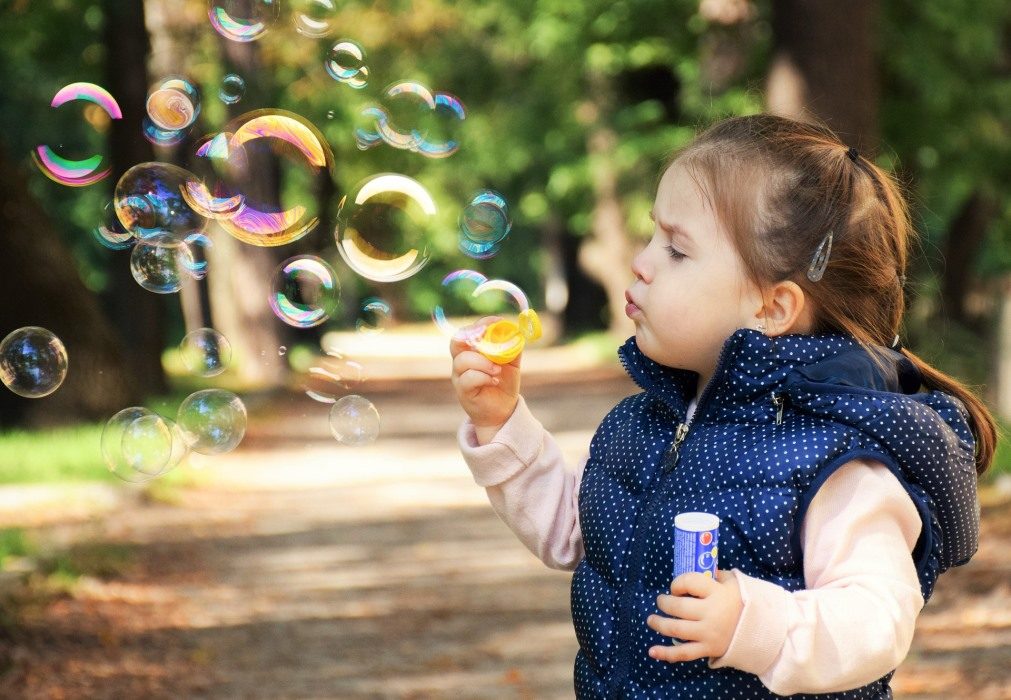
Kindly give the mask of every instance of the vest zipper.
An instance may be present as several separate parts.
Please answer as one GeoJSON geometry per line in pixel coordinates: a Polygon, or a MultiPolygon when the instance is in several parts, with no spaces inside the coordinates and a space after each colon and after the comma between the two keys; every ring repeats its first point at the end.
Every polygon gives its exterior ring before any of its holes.
{"type": "Polygon", "coordinates": [[[776,417],[775,424],[778,425],[782,424],[785,401],[786,401],[785,396],[776,394],[774,391],[771,395],[773,406],[776,407],[776,417]]]}
{"type": "Polygon", "coordinates": [[[686,423],[680,423],[676,429],[674,440],[671,445],[668,451],[668,458],[665,462],[663,469],[664,473],[668,473],[673,470],[677,463],[679,458],[679,449],[685,438],[689,430],[689,425],[686,423]]]}

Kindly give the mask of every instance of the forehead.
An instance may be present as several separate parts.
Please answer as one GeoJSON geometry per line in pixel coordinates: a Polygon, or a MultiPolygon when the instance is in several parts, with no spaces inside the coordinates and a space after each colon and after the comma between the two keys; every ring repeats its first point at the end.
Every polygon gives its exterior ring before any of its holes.
{"type": "Polygon", "coordinates": [[[713,209],[709,196],[698,177],[683,164],[675,162],[664,173],[659,184],[652,213],[659,224],[683,228],[693,242],[712,245],[720,240],[718,220],[713,209]]]}

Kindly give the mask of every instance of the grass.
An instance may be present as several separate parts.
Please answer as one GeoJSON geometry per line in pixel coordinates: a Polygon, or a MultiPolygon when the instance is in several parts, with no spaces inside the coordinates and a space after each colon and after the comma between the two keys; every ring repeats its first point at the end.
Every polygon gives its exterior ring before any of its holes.
{"type": "Polygon", "coordinates": [[[0,484],[96,481],[112,481],[116,478],[107,469],[102,459],[99,445],[102,429],[100,425],[87,424],[78,426],[39,430],[17,430],[0,433],[0,484]]]}

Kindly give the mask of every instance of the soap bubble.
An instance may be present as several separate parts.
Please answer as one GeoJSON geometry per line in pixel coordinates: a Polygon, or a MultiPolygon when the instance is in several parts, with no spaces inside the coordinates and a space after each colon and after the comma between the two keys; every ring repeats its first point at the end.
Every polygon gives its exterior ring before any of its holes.
{"type": "Polygon", "coordinates": [[[182,402],[178,410],[177,422],[187,443],[193,451],[203,454],[221,454],[232,450],[240,443],[245,433],[247,420],[246,408],[241,400],[233,393],[218,389],[208,389],[194,392],[182,402]]]}
{"type": "Polygon", "coordinates": [[[182,142],[186,137],[188,130],[184,129],[178,130],[167,130],[160,127],[152,121],[150,117],[145,115],[142,121],[142,132],[145,138],[153,145],[158,147],[167,148],[174,146],[182,142]]]}
{"type": "Polygon", "coordinates": [[[372,442],[377,438],[380,426],[380,419],[379,412],[369,400],[361,396],[355,394],[343,397],[334,403],[329,412],[329,424],[331,432],[338,441],[343,444],[353,446],[361,445],[372,442]]]}
{"type": "Polygon", "coordinates": [[[303,388],[307,396],[318,402],[332,404],[341,396],[355,392],[365,379],[365,370],[362,364],[331,348],[325,350],[325,354],[318,359],[316,364],[308,369],[308,374],[303,379],[303,388]]]}
{"type": "Polygon", "coordinates": [[[309,328],[320,324],[327,320],[339,305],[340,291],[339,281],[332,267],[320,258],[313,256],[297,256],[287,260],[278,267],[272,279],[272,291],[268,301],[275,315],[285,323],[297,328],[309,328]]]}
{"type": "Polygon", "coordinates": [[[210,0],[208,13],[212,27],[225,38],[237,42],[251,42],[263,36],[279,17],[279,2],[275,0],[210,0]]]}
{"type": "Polygon", "coordinates": [[[166,131],[180,131],[192,126],[199,115],[201,107],[199,90],[189,81],[180,77],[169,77],[161,81],[152,88],[147,97],[146,106],[147,115],[156,126],[166,131]]]}
{"type": "Polygon", "coordinates": [[[167,234],[178,240],[205,228],[207,219],[191,208],[182,195],[182,190],[193,175],[182,168],[170,164],[155,162],[149,162],[136,165],[127,170],[120,179],[115,188],[114,203],[117,215],[124,228],[142,238],[158,234],[167,234]]]}
{"type": "Polygon", "coordinates": [[[188,245],[184,242],[176,240],[168,234],[157,234],[152,236],[138,240],[131,254],[130,267],[132,276],[144,288],[155,293],[164,294],[177,292],[182,286],[184,272],[193,270],[195,263],[188,245]]]}
{"type": "Polygon", "coordinates": [[[358,146],[362,151],[383,142],[395,148],[413,151],[430,158],[444,158],[450,156],[459,149],[459,142],[451,136],[457,122],[465,119],[466,111],[461,101],[450,94],[432,91],[420,83],[405,81],[391,85],[385,92],[383,105],[365,107],[360,116],[368,121],[369,126],[356,128],[355,135],[358,146]]]}
{"type": "Polygon", "coordinates": [[[218,95],[222,102],[229,105],[237,103],[244,97],[246,88],[245,80],[241,76],[231,73],[223,77],[218,95]]]}
{"type": "Polygon", "coordinates": [[[323,38],[332,32],[334,19],[336,14],[336,7],[333,0],[296,0],[293,16],[296,31],[300,34],[309,38],[323,38]]]}
{"type": "Polygon", "coordinates": [[[183,363],[189,371],[200,376],[207,377],[215,376],[224,372],[230,363],[232,351],[230,343],[223,334],[212,328],[200,328],[190,332],[185,336],[180,344],[180,353],[183,363]]]}
{"type": "Polygon", "coordinates": [[[111,472],[119,478],[127,482],[140,483],[148,481],[167,472],[179,464],[189,451],[177,424],[143,407],[130,407],[117,412],[106,424],[100,441],[103,458],[111,472]]]}
{"type": "Polygon", "coordinates": [[[101,245],[112,250],[123,250],[132,246],[135,241],[135,236],[124,228],[118,218],[112,201],[105,205],[101,222],[92,229],[92,234],[101,245]]]}
{"type": "Polygon", "coordinates": [[[331,77],[356,89],[361,89],[367,85],[369,71],[365,63],[365,52],[358,44],[350,40],[344,39],[334,44],[331,48],[323,66],[331,77]]]}
{"type": "Polygon", "coordinates": [[[326,140],[316,127],[299,115],[281,110],[258,110],[243,115],[229,123],[221,135],[201,145],[197,152],[213,168],[212,183],[207,177],[200,185],[207,194],[195,194],[193,185],[188,190],[188,196],[196,200],[207,199],[223,202],[239,201],[241,205],[233,210],[228,206],[213,214],[228,233],[246,243],[259,246],[279,246],[298,240],[318,225],[317,202],[313,189],[313,181],[322,174],[332,172],[333,154],[326,140]],[[277,194],[276,189],[263,187],[265,169],[283,170],[278,177],[287,184],[281,195],[293,201],[281,202],[267,200],[277,194]]]}
{"type": "Polygon", "coordinates": [[[353,271],[365,278],[381,282],[391,282],[408,278],[422,269],[429,260],[429,241],[433,235],[437,210],[434,200],[421,183],[405,175],[386,173],[369,178],[359,185],[352,194],[341,199],[337,215],[336,240],[339,253],[353,271]]]}
{"type": "MultiPolygon", "coordinates": [[[[33,159],[43,174],[57,183],[76,187],[90,185],[103,179],[110,174],[111,168],[102,168],[104,158],[100,155],[93,155],[83,159],[75,160],[62,157],[46,145],[39,145],[32,152],[33,159]]],[[[122,113],[118,104],[109,92],[96,84],[79,82],[70,84],[60,89],[51,101],[51,107],[56,108],[73,101],[82,100],[98,106],[111,119],[122,119],[122,113]]]]}
{"type": "Polygon", "coordinates": [[[46,396],[56,391],[65,379],[68,367],[68,359],[67,352],[61,340],[49,330],[34,326],[19,328],[7,335],[0,343],[0,381],[14,393],[26,398],[38,398],[46,396]]]}
{"type": "MultiPolygon", "coordinates": [[[[507,337],[500,342],[483,339],[484,327],[478,325],[463,331],[476,317],[499,316],[508,320],[515,318],[517,311],[522,312],[529,310],[529,302],[524,292],[516,285],[505,280],[487,278],[480,273],[470,270],[459,270],[446,275],[442,281],[441,302],[433,309],[433,320],[445,335],[467,342],[488,354],[505,355],[518,343],[524,342],[521,333],[507,337]]],[[[522,325],[517,324],[517,330],[522,331],[522,325]]]]}
{"type": "Polygon", "coordinates": [[[377,297],[370,297],[363,300],[355,328],[364,333],[375,334],[383,331],[391,322],[391,307],[387,302],[377,297]]]}
{"type": "Polygon", "coordinates": [[[511,229],[511,225],[505,200],[497,193],[487,189],[475,195],[461,214],[459,221],[460,236],[459,245],[460,250],[469,256],[478,259],[486,259],[495,255],[511,229]]]}

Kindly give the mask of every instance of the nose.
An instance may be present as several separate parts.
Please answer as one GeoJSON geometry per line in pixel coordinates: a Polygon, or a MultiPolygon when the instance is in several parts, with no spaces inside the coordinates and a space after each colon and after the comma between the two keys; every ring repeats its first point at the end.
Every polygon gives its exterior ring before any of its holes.
{"type": "Polygon", "coordinates": [[[642,248],[633,258],[631,266],[631,270],[634,276],[638,279],[648,283],[648,266],[646,260],[646,252],[647,248],[642,248]]]}

